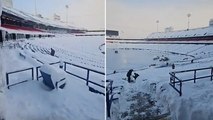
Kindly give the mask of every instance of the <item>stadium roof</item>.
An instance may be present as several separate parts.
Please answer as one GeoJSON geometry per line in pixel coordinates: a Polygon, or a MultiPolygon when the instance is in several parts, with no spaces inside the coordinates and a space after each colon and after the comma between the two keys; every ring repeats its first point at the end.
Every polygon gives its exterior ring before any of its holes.
{"type": "Polygon", "coordinates": [[[45,18],[40,18],[36,16],[32,15],[28,13],[26,13],[22,11],[16,10],[18,9],[11,8],[3,7],[3,11],[10,14],[23,18],[23,19],[38,23],[39,24],[43,24],[47,26],[50,26],[62,28],[73,29],[77,29],[76,27],[70,26],[63,22],[59,21],[55,21],[45,18]]]}

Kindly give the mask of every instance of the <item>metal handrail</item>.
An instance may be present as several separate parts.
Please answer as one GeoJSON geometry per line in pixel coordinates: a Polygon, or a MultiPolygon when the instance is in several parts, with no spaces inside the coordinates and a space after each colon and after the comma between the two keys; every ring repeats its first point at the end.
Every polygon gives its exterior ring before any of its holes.
{"type": "Polygon", "coordinates": [[[190,69],[179,71],[172,71],[175,73],[190,72],[197,70],[195,71],[197,71],[209,69],[213,69],[213,67],[204,67],[204,68],[190,69]]]}
{"type": "Polygon", "coordinates": [[[210,78],[211,82],[213,79],[213,67],[204,67],[206,68],[191,69],[179,71],[170,72],[169,75],[170,73],[170,83],[169,83],[180,95],[181,97],[182,95],[182,83],[184,82],[193,81],[193,79],[195,84],[197,82],[195,81],[201,79],[206,78],[210,78]],[[177,77],[176,74],[184,73],[186,72],[194,72],[194,74],[193,78],[186,79],[182,79],[182,80],[177,77]],[[211,71],[210,75],[201,76],[197,77],[197,71],[207,70],[210,69],[211,71]],[[180,83],[180,87],[178,90],[175,85],[176,84],[178,84],[176,83],[180,83]],[[177,79],[179,81],[174,81],[177,79]]]}
{"type": "Polygon", "coordinates": [[[64,71],[71,75],[72,75],[81,79],[85,81],[86,81],[86,83],[87,87],[89,83],[91,83],[102,88],[105,88],[105,86],[99,84],[89,80],[89,75],[90,77],[89,73],[90,75],[90,71],[96,73],[103,75],[106,75],[104,74],[106,73],[102,72],[88,68],[78,65],[67,62],[64,62],[65,66],[64,64],[64,71]],[[80,76],[75,74],[68,71],[67,71],[66,67],[67,69],[67,64],[70,65],[80,68],[87,70],[87,76],[88,77],[84,78],[80,76]]]}
{"type": "Polygon", "coordinates": [[[31,70],[32,72],[31,71],[32,75],[31,73],[32,80],[34,80],[34,71],[33,67],[25,69],[24,69],[11,72],[7,72],[6,75],[6,81],[7,87],[9,90],[10,86],[12,86],[22,83],[26,82],[29,80],[24,80],[20,82],[15,83],[10,85],[9,83],[10,83],[9,75],[22,72],[31,70]]]}

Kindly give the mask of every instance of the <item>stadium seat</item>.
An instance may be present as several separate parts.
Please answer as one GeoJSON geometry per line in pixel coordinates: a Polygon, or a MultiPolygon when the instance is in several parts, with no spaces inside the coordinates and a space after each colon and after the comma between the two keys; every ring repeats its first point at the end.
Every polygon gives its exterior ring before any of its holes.
{"type": "Polygon", "coordinates": [[[49,65],[43,65],[40,70],[41,76],[42,76],[44,85],[51,89],[51,90],[61,88],[59,89],[63,89],[65,87],[66,83],[66,78],[56,71],[55,68],[49,65]]]}

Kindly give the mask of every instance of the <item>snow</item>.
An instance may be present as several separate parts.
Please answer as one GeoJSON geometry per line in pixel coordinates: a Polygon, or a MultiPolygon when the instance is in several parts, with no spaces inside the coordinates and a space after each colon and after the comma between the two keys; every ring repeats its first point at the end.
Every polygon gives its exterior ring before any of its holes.
{"type": "Polygon", "coordinates": [[[50,75],[51,77],[51,79],[54,85],[55,85],[55,83],[59,81],[64,78],[65,78],[66,81],[66,78],[64,77],[66,73],[64,73],[66,72],[62,70],[54,67],[47,64],[45,64],[41,66],[40,71],[44,72],[45,73],[50,75]]]}
{"type": "Polygon", "coordinates": [[[62,90],[47,91],[42,87],[42,83],[35,81],[28,82],[21,85],[14,86],[11,90],[6,90],[5,92],[6,96],[5,96],[7,100],[5,104],[6,108],[6,119],[11,120],[15,119],[18,120],[39,119],[43,120],[50,119],[55,120],[62,119],[66,120],[75,119],[83,120],[88,119],[102,119],[104,116],[104,104],[100,106],[103,101],[103,96],[97,95],[88,91],[88,89],[84,83],[80,80],[73,77],[66,76],[70,79],[67,82],[67,86],[62,90]],[[18,111],[16,110],[21,107],[23,111],[18,111]],[[98,104],[90,104],[94,102],[98,104]],[[97,116],[97,112],[99,113],[97,116]]]}
{"type": "MultiPolygon", "coordinates": [[[[0,118],[3,118],[7,120],[27,120],[31,119],[40,120],[45,120],[49,119],[53,120],[57,120],[61,119],[66,120],[74,119],[83,120],[100,120],[104,119],[104,96],[102,95],[91,92],[85,81],[76,77],[69,75],[59,68],[60,62],[59,64],[51,65],[49,72],[53,73],[53,78],[66,78],[66,85],[64,89],[55,89],[51,91],[47,90],[40,78],[38,82],[36,79],[32,80],[30,71],[26,71],[21,73],[10,74],[10,84],[20,82],[27,79],[28,81],[11,87],[7,90],[5,73],[33,67],[35,76],[35,67],[40,66],[44,63],[47,64],[62,61],[64,61],[99,71],[104,71],[104,56],[99,49],[99,46],[104,43],[104,37],[96,36],[77,37],[72,35],[56,35],[56,38],[32,38],[28,40],[24,39],[4,42],[3,46],[1,49],[1,59],[0,64],[3,65],[3,77],[4,83],[1,88],[0,97],[0,118]],[[50,56],[50,49],[52,48],[56,51],[55,56],[50,56]]],[[[93,73],[91,77],[94,82],[104,85],[104,77],[93,73]]],[[[75,73],[81,76],[86,76],[87,72],[83,72],[77,68],[66,69],[72,73],[75,73]]],[[[102,88],[89,84],[89,86],[97,90],[104,92],[104,88],[102,88]]]]}
{"type": "MultiPolygon", "coordinates": [[[[113,80],[113,86],[123,86],[123,90],[118,90],[122,93],[118,96],[119,100],[113,102],[111,110],[113,114],[111,118],[107,118],[112,120],[123,119],[125,120],[134,118],[147,119],[147,113],[152,119],[156,119],[156,117],[161,117],[166,119],[183,120],[208,120],[213,119],[212,116],[213,109],[212,102],[212,95],[213,91],[212,86],[212,82],[209,78],[198,80],[194,83],[193,81],[188,82],[184,82],[182,88],[183,95],[180,97],[178,93],[169,85],[169,78],[170,80],[169,72],[190,69],[207,67],[211,67],[213,63],[212,58],[212,53],[213,45],[197,44],[198,45],[192,44],[132,44],[107,43],[106,48],[107,55],[106,58],[106,68],[107,74],[106,79],[113,80]],[[129,83],[122,78],[126,78],[126,74],[129,69],[134,69],[134,71],[140,75],[137,79],[135,83],[129,83]],[[155,59],[158,55],[160,59],[162,56],[170,58],[168,61],[160,61],[159,59],[155,59]],[[153,105],[146,101],[156,101],[153,105]],[[175,70],[170,66],[175,63],[175,70]],[[153,88],[153,83],[156,84],[156,92],[154,86],[153,88]],[[147,104],[151,107],[146,108],[147,104]],[[114,58],[113,62],[109,60],[114,58]],[[114,53],[117,49],[118,53],[114,53]],[[141,104],[140,100],[144,101],[141,104]],[[140,111],[141,108],[145,111],[140,111]],[[193,60],[193,63],[190,61],[193,60]],[[116,73],[114,74],[114,70],[116,73]]],[[[188,73],[176,74],[178,78],[183,79],[181,80],[192,78],[194,77],[192,72],[188,73]]],[[[210,75],[210,70],[205,70],[201,71],[197,71],[197,76],[201,76],[210,75]]]]}

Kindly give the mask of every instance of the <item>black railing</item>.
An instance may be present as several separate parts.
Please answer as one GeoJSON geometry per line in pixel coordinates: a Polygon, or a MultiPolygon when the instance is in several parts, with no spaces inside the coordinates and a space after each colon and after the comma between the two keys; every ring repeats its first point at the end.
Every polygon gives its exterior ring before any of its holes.
{"type": "Polygon", "coordinates": [[[119,94],[120,94],[120,90],[123,89],[123,86],[114,86],[113,88],[113,80],[106,80],[106,85],[107,83],[106,90],[106,109],[107,117],[109,117],[110,119],[111,115],[111,111],[110,113],[111,109],[111,106],[113,101],[117,100],[120,98],[113,96],[119,94]],[[119,91],[118,91],[114,92],[116,91],[113,91],[117,89],[119,89],[119,91]]]}
{"type": "MultiPolygon", "coordinates": [[[[34,80],[34,68],[32,67],[30,68],[24,69],[11,72],[7,72],[6,75],[6,82],[8,90],[11,86],[12,86],[16,85],[29,81],[29,80],[21,80],[21,81],[16,83],[10,84],[11,82],[10,75],[12,74],[16,74],[27,71],[31,71],[31,79],[30,80],[34,80]]],[[[36,66],[36,78],[37,80],[42,76],[38,76],[38,72],[39,74],[38,69],[42,66],[38,66],[37,68],[36,66]]],[[[60,62],[56,62],[54,63],[50,63],[50,65],[58,64],[60,62]]]]}
{"type": "Polygon", "coordinates": [[[169,84],[178,92],[181,97],[182,94],[182,80],[180,80],[180,79],[176,77],[174,72],[169,73],[170,75],[170,83],[169,84]],[[178,86],[175,84],[180,83],[179,89],[175,86],[178,86]],[[177,81],[176,82],[176,80],[177,80],[177,81]]]}
{"type": "MultiPolygon", "coordinates": [[[[91,69],[85,67],[70,63],[66,62],[64,62],[64,71],[71,75],[72,75],[81,79],[87,82],[86,83],[87,87],[89,84],[90,83],[94,85],[98,86],[104,89],[105,89],[105,86],[99,84],[90,80],[90,72],[99,73],[97,74],[105,75],[105,73],[91,69]],[[86,70],[87,70],[87,76],[86,78],[82,77],[81,76],[70,72],[66,69],[67,67],[67,65],[71,65],[76,67],[79,68],[86,70]]],[[[32,67],[33,68],[29,68],[25,69],[12,72],[10,72],[6,73],[6,81],[8,89],[12,86],[25,82],[29,81],[28,80],[24,80],[20,82],[12,84],[8,84],[10,83],[10,80],[9,75],[22,72],[30,70],[33,72],[31,72],[32,80],[34,80],[34,68],[32,67]]],[[[38,81],[40,77],[41,78],[43,76],[39,75],[39,70],[41,67],[42,66],[38,66],[37,68],[36,66],[36,78],[38,81]]],[[[53,63],[51,63],[48,65],[53,65],[58,64],[61,62],[57,62],[53,63]]],[[[102,92],[99,92],[104,95],[106,95],[102,92]]]]}
{"type": "Polygon", "coordinates": [[[195,84],[197,79],[198,80],[206,78],[210,78],[211,82],[213,79],[213,67],[208,67],[206,68],[201,68],[195,69],[185,70],[172,72],[168,73],[170,74],[170,82],[169,84],[178,92],[181,97],[182,95],[182,88],[183,82],[194,81],[195,84]],[[188,72],[193,72],[193,77],[191,78],[185,79],[181,79],[177,77],[177,74],[186,73],[190,73],[188,72]],[[198,71],[199,72],[204,70],[210,70],[209,74],[210,72],[210,74],[203,76],[197,76],[198,71]],[[179,88],[176,86],[179,85],[179,88]]]}
{"type": "Polygon", "coordinates": [[[7,72],[6,75],[6,82],[8,90],[11,86],[12,86],[23,83],[29,81],[27,80],[23,80],[20,82],[15,83],[11,84],[10,85],[10,80],[9,76],[12,74],[15,74],[26,71],[31,71],[31,77],[32,79],[31,80],[35,79],[34,78],[34,71],[33,66],[32,68],[22,69],[24,70],[19,70],[11,72],[7,72]]]}
{"type": "Polygon", "coordinates": [[[90,82],[91,83],[102,88],[105,88],[105,86],[101,85],[90,80],[89,75],[90,77],[90,72],[99,73],[97,74],[105,75],[105,73],[95,70],[91,69],[85,67],[70,63],[66,62],[64,62],[64,71],[71,75],[72,75],[85,81],[86,81],[86,85],[88,86],[90,82]],[[73,73],[72,73],[68,71],[67,70],[67,65],[71,65],[76,67],[79,68],[86,70],[87,70],[87,77],[85,78],[73,73]]]}
{"type": "Polygon", "coordinates": [[[111,93],[112,95],[112,87],[113,81],[109,80],[105,81],[108,83],[106,87],[106,107],[107,117],[111,117],[111,113],[110,115],[111,112],[110,112],[112,100],[111,93]]]}

